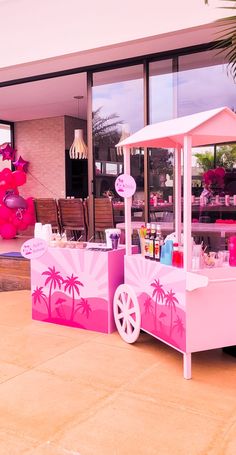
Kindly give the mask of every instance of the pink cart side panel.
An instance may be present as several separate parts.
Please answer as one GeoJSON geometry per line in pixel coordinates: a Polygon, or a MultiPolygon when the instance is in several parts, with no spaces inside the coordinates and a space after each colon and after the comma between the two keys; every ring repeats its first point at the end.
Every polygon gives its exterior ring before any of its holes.
{"type": "Polygon", "coordinates": [[[108,260],[106,252],[101,253],[93,251],[77,250],[66,248],[63,249],[49,248],[47,252],[37,259],[31,260],[32,318],[34,319],[106,333],[108,332],[108,260]]]}
{"type": "Polygon", "coordinates": [[[184,270],[168,266],[146,259],[139,255],[125,257],[125,283],[130,285],[134,290],[138,298],[141,314],[141,328],[174,347],[184,352],[186,351],[186,319],[185,296],[186,281],[184,270]]]}
{"type": "Polygon", "coordinates": [[[113,312],[113,300],[116,289],[120,284],[124,283],[124,259],[125,249],[123,248],[118,250],[114,250],[109,253],[108,260],[108,265],[109,287],[109,300],[111,304],[108,309],[108,333],[115,331],[116,329],[113,312]]]}
{"type": "Polygon", "coordinates": [[[187,320],[187,350],[190,352],[202,351],[210,349],[219,348],[236,344],[236,267],[219,267],[212,269],[204,269],[198,272],[205,275],[209,278],[209,283],[207,287],[194,290],[190,292],[186,292],[187,320]]]}

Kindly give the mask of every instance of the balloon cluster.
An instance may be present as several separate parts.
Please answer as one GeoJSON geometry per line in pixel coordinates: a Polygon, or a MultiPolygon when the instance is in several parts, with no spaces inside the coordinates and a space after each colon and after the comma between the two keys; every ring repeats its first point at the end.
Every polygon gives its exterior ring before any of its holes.
{"type": "Polygon", "coordinates": [[[26,182],[26,173],[22,170],[11,171],[9,168],[4,168],[0,173],[0,236],[5,239],[10,239],[15,237],[18,231],[23,231],[30,225],[34,224],[35,220],[33,198],[31,197],[25,199],[19,195],[18,187],[24,185],[26,182]]]}
{"type": "Polygon", "coordinates": [[[214,185],[220,188],[223,188],[224,186],[224,182],[225,172],[224,168],[218,167],[216,169],[212,169],[207,171],[203,174],[204,183],[208,185],[214,185]]]}

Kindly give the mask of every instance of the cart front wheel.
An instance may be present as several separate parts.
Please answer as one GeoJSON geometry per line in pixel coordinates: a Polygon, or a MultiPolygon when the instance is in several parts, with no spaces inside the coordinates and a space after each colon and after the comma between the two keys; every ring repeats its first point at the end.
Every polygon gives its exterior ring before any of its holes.
{"type": "Polygon", "coordinates": [[[134,291],[131,286],[125,284],[121,284],[116,290],[113,303],[114,317],[117,329],[122,339],[128,343],[134,343],[137,339],[139,335],[141,326],[141,319],[140,308],[138,302],[137,297],[134,291]]]}

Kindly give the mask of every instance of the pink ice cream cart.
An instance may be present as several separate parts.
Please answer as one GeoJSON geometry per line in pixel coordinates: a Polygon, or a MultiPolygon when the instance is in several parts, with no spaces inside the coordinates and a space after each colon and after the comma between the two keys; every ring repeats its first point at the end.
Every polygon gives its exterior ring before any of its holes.
{"type": "Polygon", "coordinates": [[[167,344],[183,354],[183,374],[186,379],[191,379],[191,354],[195,352],[236,345],[236,267],[225,266],[208,269],[192,270],[191,207],[191,194],[192,188],[191,175],[192,155],[191,151],[192,147],[216,143],[231,142],[236,140],[236,115],[227,107],[212,110],[147,126],[120,142],[117,147],[123,147],[124,153],[124,174],[130,174],[130,147],[154,147],[171,148],[175,150],[175,231],[177,239],[181,240],[181,155],[183,155],[184,172],[183,181],[184,190],[183,213],[183,228],[184,268],[182,269],[145,259],[141,254],[131,255],[131,197],[125,197],[125,222],[126,252],[124,268],[125,274],[124,283],[119,285],[115,293],[113,306],[116,325],[121,337],[130,344],[136,341],[141,329],[167,344]]]}

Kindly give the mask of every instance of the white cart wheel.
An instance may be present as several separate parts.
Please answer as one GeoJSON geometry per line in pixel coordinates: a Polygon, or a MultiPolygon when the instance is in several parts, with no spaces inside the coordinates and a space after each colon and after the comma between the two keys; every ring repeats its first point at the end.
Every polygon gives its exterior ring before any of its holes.
{"type": "Polygon", "coordinates": [[[138,302],[137,297],[132,287],[125,284],[123,284],[117,287],[114,297],[113,304],[114,317],[117,329],[122,339],[128,343],[134,343],[137,339],[139,335],[141,326],[141,319],[140,308],[138,302]]]}

